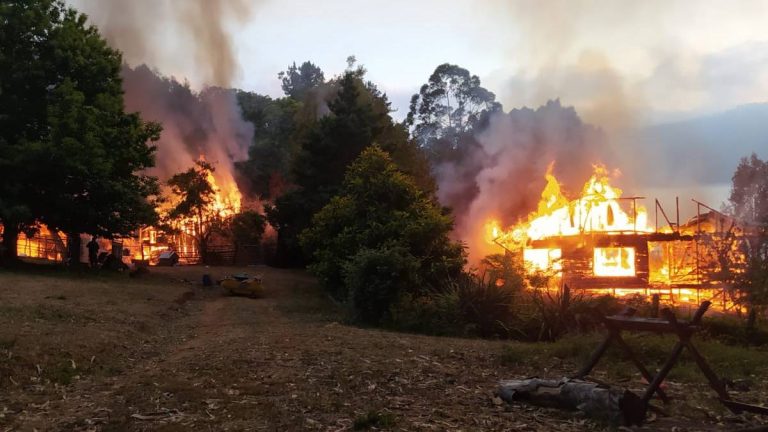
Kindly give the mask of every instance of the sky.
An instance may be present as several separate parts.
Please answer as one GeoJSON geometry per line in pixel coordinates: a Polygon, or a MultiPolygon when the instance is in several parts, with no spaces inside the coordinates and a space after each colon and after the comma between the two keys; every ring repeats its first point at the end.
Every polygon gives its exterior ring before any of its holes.
{"type": "Polygon", "coordinates": [[[235,87],[277,97],[283,96],[277,74],[294,62],[313,61],[330,78],[345,71],[347,57],[353,55],[368,71],[367,77],[389,96],[396,120],[405,118],[410,99],[438,65],[447,62],[462,66],[480,77],[484,86],[496,94],[506,111],[526,106],[536,108],[555,98],[564,106],[573,106],[581,119],[607,133],[612,147],[622,147],[625,160],[619,164],[643,189],[667,185],[669,197],[690,185],[690,194],[718,204],[727,198],[728,184],[740,157],[755,151],[768,158],[768,111],[734,111],[759,127],[746,142],[737,142],[742,123],[727,115],[724,123],[711,116],[745,105],[768,103],[768,1],[762,0],[483,0],[322,0],[66,0],[89,16],[113,46],[123,51],[125,61],[133,66],[144,63],[197,89],[210,85],[235,87]],[[666,134],[654,133],[652,125],[684,124],[666,134]],[[712,125],[731,125],[716,130],[719,139],[709,139],[712,125]],[[678,146],[677,158],[668,156],[667,144],[678,146]],[[692,165],[690,156],[707,159],[692,165]],[[741,146],[729,153],[730,145],[741,146]],[[658,167],[664,161],[666,173],[658,167]]]}
{"type": "MultiPolygon", "coordinates": [[[[210,1],[225,4],[216,16],[230,40],[235,66],[230,85],[275,96],[281,95],[277,73],[294,61],[313,60],[330,76],[343,72],[350,54],[369,70],[369,78],[388,94],[399,118],[405,117],[410,97],[427,79],[437,65],[450,61],[476,73],[507,109],[523,106],[537,106],[549,99],[560,98],[565,105],[574,105],[586,120],[609,128],[699,115],[768,99],[768,1],[553,0],[549,1],[459,0],[323,0],[248,0],[210,1]]],[[[205,77],[197,73],[202,61],[186,53],[184,38],[197,38],[206,26],[185,34],[168,24],[201,0],[134,0],[131,4],[141,4],[148,14],[135,23],[145,33],[149,31],[153,55],[125,56],[133,64],[149,59],[161,72],[189,80],[195,87],[204,85],[205,77]]],[[[100,26],[100,9],[113,0],[69,0],[72,4],[92,15],[100,26]]],[[[125,13],[111,17],[119,23],[131,19],[125,13]]]]}

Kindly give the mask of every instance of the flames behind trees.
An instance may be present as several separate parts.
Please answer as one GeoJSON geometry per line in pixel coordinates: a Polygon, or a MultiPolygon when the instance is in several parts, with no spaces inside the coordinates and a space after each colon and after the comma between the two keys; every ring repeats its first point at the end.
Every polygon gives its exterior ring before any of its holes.
{"type": "MultiPolygon", "coordinates": [[[[614,156],[605,136],[599,129],[583,123],[573,108],[562,106],[559,101],[551,101],[535,110],[526,108],[492,114],[487,126],[475,132],[476,142],[465,150],[466,156],[458,160],[442,162],[435,167],[441,202],[456,209],[457,236],[469,244],[470,262],[478,263],[484,256],[498,251],[497,247],[489,245],[484,239],[484,222],[493,215],[506,227],[526,217],[529,212],[539,207],[541,192],[548,183],[543,175],[552,161],[557,161],[551,172],[565,185],[579,185],[589,176],[588,169],[598,160],[611,165],[614,156]]],[[[562,200],[556,194],[549,197],[562,200]]],[[[555,205],[551,201],[541,205],[555,205]]]]}
{"type": "Polygon", "coordinates": [[[165,77],[143,65],[136,68],[125,66],[123,70],[123,86],[126,91],[126,106],[128,110],[141,112],[143,117],[162,123],[164,128],[158,144],[157,167],[151,172],[164,180],[193,166],[201,155],[210,163],[215,165],[214,180],[222,194],[234,204],[239,204],[241,198],[235,175],[234,161],[245,160],[253,135],[253,125],[243,119],[234,90],[210,87],[198,93],[174,79],[165,77]]]}
{"type": "Polygon", "coordinates": [[[241,196],[235,177],[235,162],[246,159],[253,136],[253,125],[243,119],[235,91],[229,89],[240,72],[232,39],[233,29],[244,24],[254,11],[256,3],[248,0],[215,0],[197,1],[175,0],[137,0],[128,2],[119,0],[73,0],[73,4],[86,13],[111,45],[122,51],[125,64],[122,71],[126,111],[139,111],[144,118],[161,123],[163,127],[156,157],[157,167],[150,172],[163,180],[192,167],[201,155],[216,168],[212,180],[218,189],[216,201],[221,201],[220,205],[239,207],[241,196]],[[159,70],[152,70],[143,64],[151,64],[159,70]],[[184,83],[179,82],[174,76],[185,78],[184,83]]]}

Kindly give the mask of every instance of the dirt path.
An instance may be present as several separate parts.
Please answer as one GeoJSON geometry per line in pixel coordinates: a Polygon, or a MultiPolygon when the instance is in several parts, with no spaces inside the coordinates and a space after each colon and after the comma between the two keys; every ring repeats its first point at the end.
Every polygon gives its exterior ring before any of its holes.
{"type": "MultiPolygon", "coordinates": [[[[572,367],[557,359],[541,359],[535,364],[505,365],[500,359],[504,342],[430,337],[356,328],[340,324],[332,305],[316,293],[311,279],[299,273],[265,269],[266,298],[260,299],[229,297],[197,287],[189,288],[195,295],[183,294],[170,306],[181,310],[163,322],[162,329],[133,351],[128,366],[113,376],[88,376],[66,387],[58,398],[19,417],[19,430],[85,430],[106,431],[269,430],[280,431],[303,430],[341,431],[366,426],[403,430],[583,430],[603,428],[571,413],[520,406],[508,407],[492,396],[498,379],[529,376],[536,371],[560,376],[572,367]]],[[[646,430],[669,430],[676,425],[658,421],[649,425],[646,430]]],[[[702,424],[690,430],[710,429],[702,424]]],[[[198,279],[198,273],[188,276],[188,280],[198,279]]]]}

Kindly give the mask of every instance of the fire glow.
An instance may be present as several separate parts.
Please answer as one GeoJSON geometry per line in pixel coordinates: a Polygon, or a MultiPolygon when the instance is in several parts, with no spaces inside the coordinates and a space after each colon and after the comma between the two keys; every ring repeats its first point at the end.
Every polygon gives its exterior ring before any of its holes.
{"type": "MultiPolygon", "coordinates": [[[[542,193],[537,210],[524,221],[506,230],[502,229],[497,219],[491,219],[486,222],[486,238],[508,250],[523,250],[523,258],[528,268],[534,270],[559,272],[563,269],[560,260],[562,254],[560,249],[531,247],[530,242],[552,238],[575,236],[593,233],[614,234],[645,232],[653,231],[647,225],[648,220],[645,208],[636,204],[636,200],[632,198],[623,199],[621,190],[610,185],[608,171],[601,165],[595,165],[593,174],[584,185],[578,198],[571,200],[567,199],[562,192],[560,184],[552,172],[553,164],[550,164],[546,174],[546,185],[542,193]],[[630,205],[631,215],[625,208],[630,205]]],[[[635,276],[634,248],[596,248],[593,260],[593,271],[595,276],[635,276]]]]}
{"type": "MultiPolygon", "coordinates": [[[[183,257],[194,256],[198,253],[194,238],[201,235],[207,225],[213,222],[213,219],[227,219],[239,213],[242,205],[242,195],[230,172],[218,171],[207,173],[207,180],[211,187],[213,193],[206,209],[195,217],[182,218],[172,221],[171,225],[181,233],[170,237],[164,233],[163,241],[159,238],[162,233],[153,227],[141,229],[138,234],[138,242],[127,241],[133,251],[132,258],[141,261],[148,260],[154,264],[157,260],[157,256],[162,252],[168,250],[170,246],[183,257]]],[[[162,213],[168,211],[169,207],[157,209],[162,213]]],[[[201,155],[200,160],[205,161],[205,157],[201,155]]]]}
{"type": "Polygon", "coordinates": [[[230,217],[239,212],[241,207],[242,195],[234,181],[221,181],[221,187],[213,174],[208,172],[208,181],[211,185],[214,191],[214,195],[211,204],[211,208],[218,216],[223,218],[230,217]]]}
{"type": "Polygon", "coordinates": [[[497,218],[488,218],[484,224],[484,235],[486,242],[500,247],[521,261],[530,275],[547,274],[548,285],[536,289],[559,289],[566,285],[572,289],[588,290],[591,295],[636,296],[658,295],[664,304],[697,306],[703,300],[710,300],[723,312],[740,310],[737,293],[714,276],[721,273],[721,251],[731,251],[734,263],[742,263],[737,242],[727,243],[727,239],[736,239],[730,229],[724,231],[728,217],[697,201],[697,216],[686,223],[679,223],[679,207],[672,223],[657,199],[655,229],[648,226],[648,212],[638,202],[643,197],[624,197],[621,190],[610,184],[607,169],[598,165],[575,199],[567,199],[549,166],[545,177],[546,183],[536,210],[523,221],[504,229],[497,218]],[[659,226],[661,215],[667,222],[667,226],[659,226]],[[701,208],[709,209],[708,213],[701,213],[701,208]]]}

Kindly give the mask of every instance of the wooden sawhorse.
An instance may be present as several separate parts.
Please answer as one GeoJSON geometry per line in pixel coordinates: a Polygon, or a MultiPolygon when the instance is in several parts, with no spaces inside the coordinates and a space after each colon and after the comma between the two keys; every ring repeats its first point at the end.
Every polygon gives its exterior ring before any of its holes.
{"type": "Polygon", "coordinates": [[[721,403],[734,413],[745,411],[761,414],[768,414],[768,408],[734,401],[730,397],[723,382],[715,373],[691,342],[692,335],[701,329],[701,319],[712,303],[706,300],[700,306],[690,322],[679,321],[671,310],[666,308],[661,311],[662,318],[641,318],[632,316],[637,312],[630,307],[618,315],[602,317],[602,321],[608,331],[607,337],[594,352],[589,360],[576,374],[574,378],[584,379],[593,369],[612,343],[614,343],[623,350],[649,384],[641,398],[643,412],[647,411],[649,403],[655,393],[665,404],[670,400],[660,387],[663,382],[686,348],[707,379],[710,386],[717,394],[721,403]],[[678,340],[666,361],[659,371],[654,376],[649,372],[631,348],[621,336],[621,331],[640,331],[671,334],[677,335],[678,340]]]}

